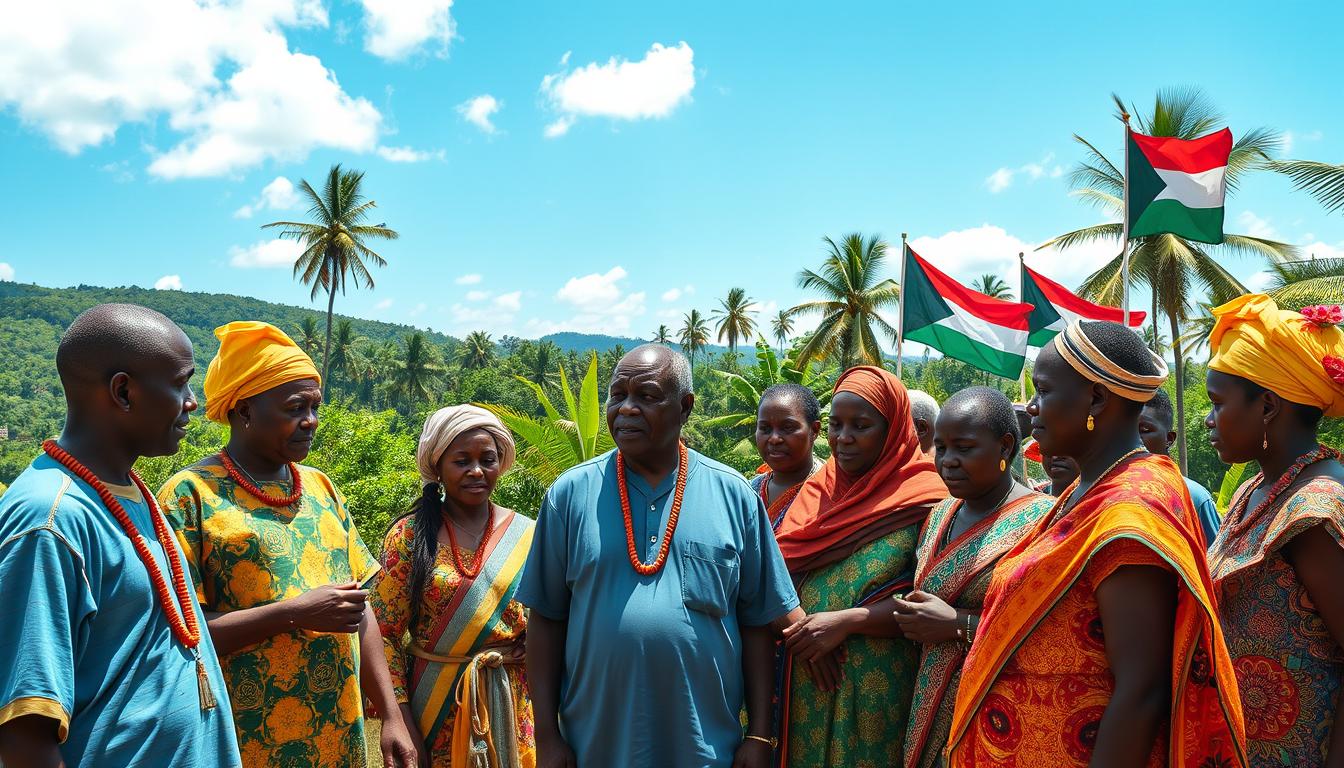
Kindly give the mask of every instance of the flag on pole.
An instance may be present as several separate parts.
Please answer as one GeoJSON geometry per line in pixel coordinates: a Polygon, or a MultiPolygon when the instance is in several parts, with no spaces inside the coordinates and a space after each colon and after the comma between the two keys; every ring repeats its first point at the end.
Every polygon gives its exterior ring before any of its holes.
{"type": "Polygon", "coordinates": [[[1169,233],[1194,241],[1215,244],[1223,242],[1224,205],[1226,188],[1225,174],[1233,144],[1231,130],[1223,130],[1192,140],[1163,137],[1152,137],[1130,132],[1126,166],[1128,234],[1130,238],[1169,233]]]}
{"type": "Polygon", "coordinates": [[[1024,367],[1028,334],[1028,316],[1032,305],[1000,300],[966,288],[932,266],[907,247],[904,264],[904,283],[901,287],[902,299],[901,333],[904,338],[924,344],[946,355],[1003,378],[1016,379],[1024,367]]]}
{"type": "MultiPolygon", "coordinates": [[[[1023,262],[1021,269],[1022,301],[1033,306],[1029,316],[1029,329],[1028,346],[1040,348],[1046,344],[1072,320],[1099,320],[1124,323],[1124,309],[1096,304],[1080,298],[1062,285],[1043,276],[1028,268],[1023,262]]],[[[1128,325],[1133,328],[1141,328],[1147,314],[1139,311],[1130,311],[1128,325]]]]}

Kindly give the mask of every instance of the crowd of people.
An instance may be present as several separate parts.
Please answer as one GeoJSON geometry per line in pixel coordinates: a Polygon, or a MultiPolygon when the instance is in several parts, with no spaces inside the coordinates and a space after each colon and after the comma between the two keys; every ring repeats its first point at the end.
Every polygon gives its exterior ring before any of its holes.
{"type": "Polygon", "coordinates": [[[1174,439],[1166,366],[1131,330],[1110,322],[1073,322],[1040,352],[1032,372],[1035,397],[1017,406],[995,388],[971,387],[938,404],[880,367],[852,367],[837,379],[826,414],[812,389],[784,383],[762,393],[754,438],[763,463],[751,479],[682,442],[696,396],[687,359],[665,345],[642,345],[621,358],[609,383],[605,418],[616,449],[567,471],[547,491],[536,521],[491,502],[495,484],[517,459],[513,435],[489,411],[463,403],[428,416],[415,455],[423,493],[386,533],[380,559],[360,539],[339,489],[319,470],[303,465],[318,425],[322,377],[307,355],[279,329],[259,321],[226,324],[204,380],[206,418],[229,425],[227,444],[151,492],[131,468],[139,457],[175,454],[196,403],[191,341],[166,317],[137,305],[99,305],[76,318],[61,340],[56,360],[69,409],[64,430],[0,498],[0,591],[10,608],[0,627],[0,757],[4,766],[363,767],[367,716],[379,719],[382,765],[481,768],[864,766],[919,768],[978,766],[1344,766],[1344,729],[1333,729],[1344,662],[1344,464],[1316,438],[1322,416],[1344,416],[1344,332],[1317,314],[1282,311],[1265,295],[1247,295],[1214,310],[1206,424],[1224,462],[1255,462],[1261,471],[1238,490],[1222,520],[1208,491],[1184,477],[1167,454],[1174,439]],[[1033,489],[1021,470],[1023,457],[1040,462],[1050,481],[1033,489]]]}

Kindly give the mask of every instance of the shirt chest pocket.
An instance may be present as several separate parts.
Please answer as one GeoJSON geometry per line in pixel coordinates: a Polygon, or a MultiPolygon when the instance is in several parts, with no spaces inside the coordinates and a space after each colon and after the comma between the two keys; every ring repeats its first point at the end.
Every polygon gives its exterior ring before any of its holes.
{"type": "Polygon", "coordinates": [[[681,555],[683,600],[687,608],[718,618],[726,616],[731,605],[736,601],[740,575],[739,559],[737,553],[728,549],[695,542],[686,542],[681,555]]]}

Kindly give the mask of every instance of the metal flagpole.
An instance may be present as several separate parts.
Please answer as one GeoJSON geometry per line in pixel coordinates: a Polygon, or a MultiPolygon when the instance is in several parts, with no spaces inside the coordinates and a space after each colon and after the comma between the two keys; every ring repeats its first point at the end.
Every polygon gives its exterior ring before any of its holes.
{"type": "Polygon", "coordinates": [[[1122,294],[1123,322],[1125,327],[1129,328],[1130,315],[1129,304],[1130,275],[1129,268],[1129,200],[1128,165],[1130,138],[1130,127],[1129,122],[1130,116],[1121,105],[1120,115],[1124,125],[1124,162],[1122,174],[1123,182],[1122,256],[1122,294]]]}
{"type": "Polygon", "coordinates": [[[902,345],[904,332],[904,305],[905,283],[905,267],[908,250],[906,233],[901,233],[902,244],[899,274],[900,289],[898,295],[898,328],[896,353],[897,357],[897,378],[901,377],[903,362],[902,345]]]}
{"type": "MultiPolygon", "coordinates": [[[[1024,256],[1024,252],[1019,252],[1019,301],[1025,301],[1025,277],[1024,256]]],[[[1023,367],[1019,377],[1020,391],[1020,401],[1024,403],[1027,402],[1025,380],[1026,382],[1025,365],[1025,358],[1023,367]]]]}

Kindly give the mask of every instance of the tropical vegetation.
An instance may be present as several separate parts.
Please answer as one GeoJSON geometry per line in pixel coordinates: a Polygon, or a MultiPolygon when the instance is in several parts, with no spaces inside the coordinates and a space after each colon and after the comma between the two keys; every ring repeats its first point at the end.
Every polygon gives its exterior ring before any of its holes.
{"type": "Polygon", "coordinates": [[[798,304],[789,310],[790,317],[821,315],[820,323],[804,344],[799,354],[799,364],[804,365],[831,360],[846,368],[859,364],[880,365],[885,354],[873,327],[894,343],[897,335],[896,329],[881,315],[883,311],[895,312],[901,290],[894,280],[882,277],[886,267],[887,245],[879,236],[854,233],[844,236],[839,244],[827,236],[823,239],[828,251],[820,270],[805,269],[797,275],[799,288],[821,295],[819,299],[798,304]]]}

